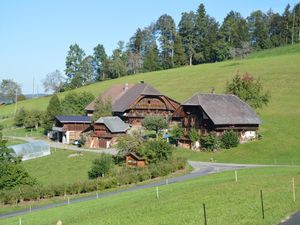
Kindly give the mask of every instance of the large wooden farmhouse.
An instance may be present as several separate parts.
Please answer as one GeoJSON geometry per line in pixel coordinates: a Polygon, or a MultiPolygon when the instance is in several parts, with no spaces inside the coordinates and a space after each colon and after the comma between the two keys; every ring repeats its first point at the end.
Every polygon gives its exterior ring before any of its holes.
{"type": "Polygon", "coordinates": [[[261,122],[259,118],[249,105],[242,101],[236,95],[218,94],[201,94],[199,93],[194,95],[188,100],[181,104],[181,107],[174,113],[173,117],[180,120],[184,129],[184,138],[180,139],[181,144],[186,146],[190,145],[190,141],[188,135],[191,128],[195,128],[201,134],[205,134],[209,132],[214,132],[218,135],[222,135],[225,130],[234,130],[238,132],[240,141],[246,141],[256,137],[256,132],[258,129],[261,122]]]}
{"type": "Polygon", "coordinates": [[[119,117],[115,117],[112,116],[108,117],[102,117],[97,120],[92,126],[92,130],[88,131],[87,135],[86,136],[86,146],[90,148],[108,148],[112,146],[116,141],[116,140],[118,136],[126,134],[127,130],[130,128],[128,124],[124,123],[119,117]]]}
{"type": "Polygon", "coordinates": [[[80,134],[84,131],[88,130],[90,128],[91,124],[91,118],[87,116],[57,116],[56,115],[54,124],[52,128],[52,132],[48,134],[50,138],[66,144],[72,143],[76,140],[80,139],[80,134]]]}
{"type": "MultiPolygon", "coordinates": [[[[166,117],[171,117],[174,112],[181,105],[178,102],[162,94],[157,90],[150,85],[142,82],[138,84],[126,84],[122,86],[118,85],[112,87],[102,94],[102,98],[110,98],[112,101],[112,115],[120,117],[124,121],[131,124],[133,126],[140,126],[142,120],[145,116],[150,115],[162,115],[166,117]]],[[[88,115],[92,115],[95,108],[95,100],[86,107],[86,111],[88,115]]]]}

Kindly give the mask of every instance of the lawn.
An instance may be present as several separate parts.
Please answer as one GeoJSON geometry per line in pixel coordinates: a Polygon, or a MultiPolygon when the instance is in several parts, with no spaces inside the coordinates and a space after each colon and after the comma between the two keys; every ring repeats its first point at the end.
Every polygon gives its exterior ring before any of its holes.
{"type": "Polygon", "coordinates": [[[83,155],[77,155],[76,151],[60,150],[55,151],[52,149],[51,155],[36,159],[22,162],[22,163],[27,170],[31,176],[36,178],[38,182],[46,186],[49,185],[61,185],[68,184],[81,181],[88,180],[88,171],[92,165],[92,161],[98,157],[99,157],[99,154],[86,152],[80,153],[83,155]]]}
{"type": "MultiPolygon", "coordinates": [[[[256,224],[267,225],[276,224],[282,219],[299,208],[300,204],[298,200],[294,204],[291,189],[291,180],[293,176],[296,181],[296,198],[300,193],[300,179],[299,168],[290,167],[286,168],[275,167],[273,168],[263,168],[242,170],[238,171],[238,182],[236,183],[234,179],[234,172],[230,171],[223,173],[211,175],[179,183],[171,184],[165,186],[159,187],[159,199],[156,199],[156,192],[155,188],[151,188],[90,201],[82,203],[75,203],[70,205],[33,213],[22,216],[22,225],[33,224],[45,225],[54,224],[59,220],[62,220],[63,224],[73,225],[126,224],[137,224],[141,225],[158,224],[173,224],[183,225],[204,224],[204,220],[202,208],[202,203],[206,204],[208,224],[217,225],[248,225],[256,224]],[[263,190],[263,194],[265,211],[265,220],[262,219],[260,197],[260,190],[263,190]]],[[[18,224],[19,217],[0,220],[0,224],[11,225],[18,224]]]]}
{"type": "MultiPolygon", "coordinates": [[[[233,60],[217,63],[189,66],[173,69],[129,76],[122,77],[118,79],[110,80],[89,85],[85,87],[76,89],[75,91],[90,91],[96,96],[113,84],[120,83],[135,83],[142,80],[151,84],[161,92],[181,102],[185,100],[197,92],[209,93],[213,86],[217,93],[224,93],[225,85],[238,71],[241,75],[246,72],[261,79],[266,89],[270,90],[272,98],[270,104],[258,112],[263,122],[260,131],[263,137],[261,141],[241,145],[234,149],[213,154],[201,153],[193,154],[189,152],[185,153],[193,158],[207,161],[213,158],[220,162],[237,162],[277,164],[296,164],[300,165],[300,140],[298,136],[300,132],[300,102],[299,98],[300,94],[300,45],[283,47],[252,54],[247,59],[239,60],[233,60]]],[[[50,97],[43,97],[37,99],[27,100],[19,103],[19,107],[24,107],[28,109],[45,109],[48,103],[50,97]]],[[[14,110],[14,105],[1,107],[0,116],[5,117],[13,114],[14,110]]],[[[66,93],[62,93],[58,95],[62,98],[66,93]]]]}

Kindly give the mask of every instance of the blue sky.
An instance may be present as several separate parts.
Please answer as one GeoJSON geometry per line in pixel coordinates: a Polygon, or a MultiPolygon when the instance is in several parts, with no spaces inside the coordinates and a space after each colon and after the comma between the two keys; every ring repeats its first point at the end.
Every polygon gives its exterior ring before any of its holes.
{"type": "Polygon", "coordinates": [[[70,44],[77,43],[85,50],[86,54],[92,54],[92,50],[98,43],[103,44],[109,55],[116,46],[119,40],[128,41],[138,27],[144,27],[157,20],[159,16],[166,13],[172,16],[178,25],[182,12],[195,11],[200,3],[204,3],[207,13],[215,17],[220,23],[230,10],[238,11],[245,17],[255,10],[260,9],[265,12],[271,8],[276,12],[282,13],[285,7],[289,2],[292,6],[300,0],[253,0],[249,1],[233,0],[222,1],[216,0],[197,1],[193,0],[158,0],[147,1],[135,0],[120,1],[114,0],[106,1],[86,0],[82,1],[70,0],[1,0],[0,6],[0,79],[12,79],[21,84],[23,93],[33,93],[33,78],[35,82],[35,91],[43,92],[42,81],[46,74],[57,69],[63,72],[65,68],[65,58],[70,44]]]}

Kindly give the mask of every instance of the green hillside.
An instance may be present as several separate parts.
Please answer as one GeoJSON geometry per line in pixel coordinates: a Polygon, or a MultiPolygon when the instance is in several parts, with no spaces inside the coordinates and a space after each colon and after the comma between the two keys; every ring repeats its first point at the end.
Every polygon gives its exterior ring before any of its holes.
{"type": "MultiPolygon", "coordinates": [[[[260,130],[263,137],[261,141],[240,145],[238,148],[211,155],[206,153],[194,153],[190,151],[178,153],[187,155],[191,158],[202,160],[209,160],[212,156],[216,161],[231,162],[264,163],[293,164],[300,164],[300,140],[298,136],[300,132],[300,65],[300,45],[295,45],[270,50],[263,52],[254,53],[244,60],[234,60],[218,63],[201,65],[141,74],[123,77],[119,79],[96,83],[76,90],[77,91],[87,90],[97,95],[113,84],[118,83],[135,83],[142,80],[151,84],[161,92],[181,102],[188,98],[193,94],[197,92],[201,92],[206,93],[210,91],[211,87],[215,87],[216,93],[223,93],[226,82],[228,81],[239,71],[240,74],[247,72],[256,77],[260,77],[265,85],[265,88],[270,90],[272,97],[269,105],[258,112],[264,122],[260,130]]],[[[48,103],[49,98],[46,97],[37,99],[29,100],[19,103],[18,107],[24,106],[29,109],[45,109],[48,103]]],[[[14,105],[6,106],[0,108],[0,118],[8,115],[12,115],[14,110],[14,105]]]]}
{"type": "MultiPolygon", "coordinates": [[[[298,168],[263,168],[242,170],[238,172],[239,176],[239,180],[236,184],[234,180],[234,171],[226,172],[207,176],[187,181],[159,187],[159,199],[156,199],[156,192],[155,188],[150,188],[133,192],[118,194],[114,196],[99,199],[81,203],[75,203],[68,206],[59,207],[38,212],[34,212],[21,216],[0,220],[0,224],[11,225],[19,224],[19,218],[22,217],[22,224],[27,225],[31,224],[46,225],[55,224],[59,220],[68,225],[103,225],[112,224],[116,225],[131,224],[147,225],[152,224],[189,225],[204,224],[202,204],[206,204],[208,224],[217,225],[247,225],[251,224],[270,225],[278,224],[279,221],[300,208],[300,201],[293,202],[291,187],[291,178],[295,178],[297,187],[300,178],[298,168]],[[261,215],[260,200],[259,193],[262,188],[264,195],[265,219],[263,220],[261,215]]],[[[296,197],[299,193],[299,188],[296,188],[296,197]]]]}

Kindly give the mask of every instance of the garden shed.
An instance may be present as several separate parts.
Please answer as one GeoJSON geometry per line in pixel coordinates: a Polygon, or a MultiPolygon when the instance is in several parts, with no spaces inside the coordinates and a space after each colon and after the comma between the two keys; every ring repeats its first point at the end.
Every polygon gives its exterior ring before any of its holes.
{"type": "Polygon", "coordinates": [[[15,156],[20,156],[22,157],[22,161],[33,159],[40,157],[46,156],[51,154],[50,147],[50,146],[47,142],[41,141],[34,141],[32,142],[9,146],[9,148],[13,150],[13,154],[17,155],[15,156]]]}

